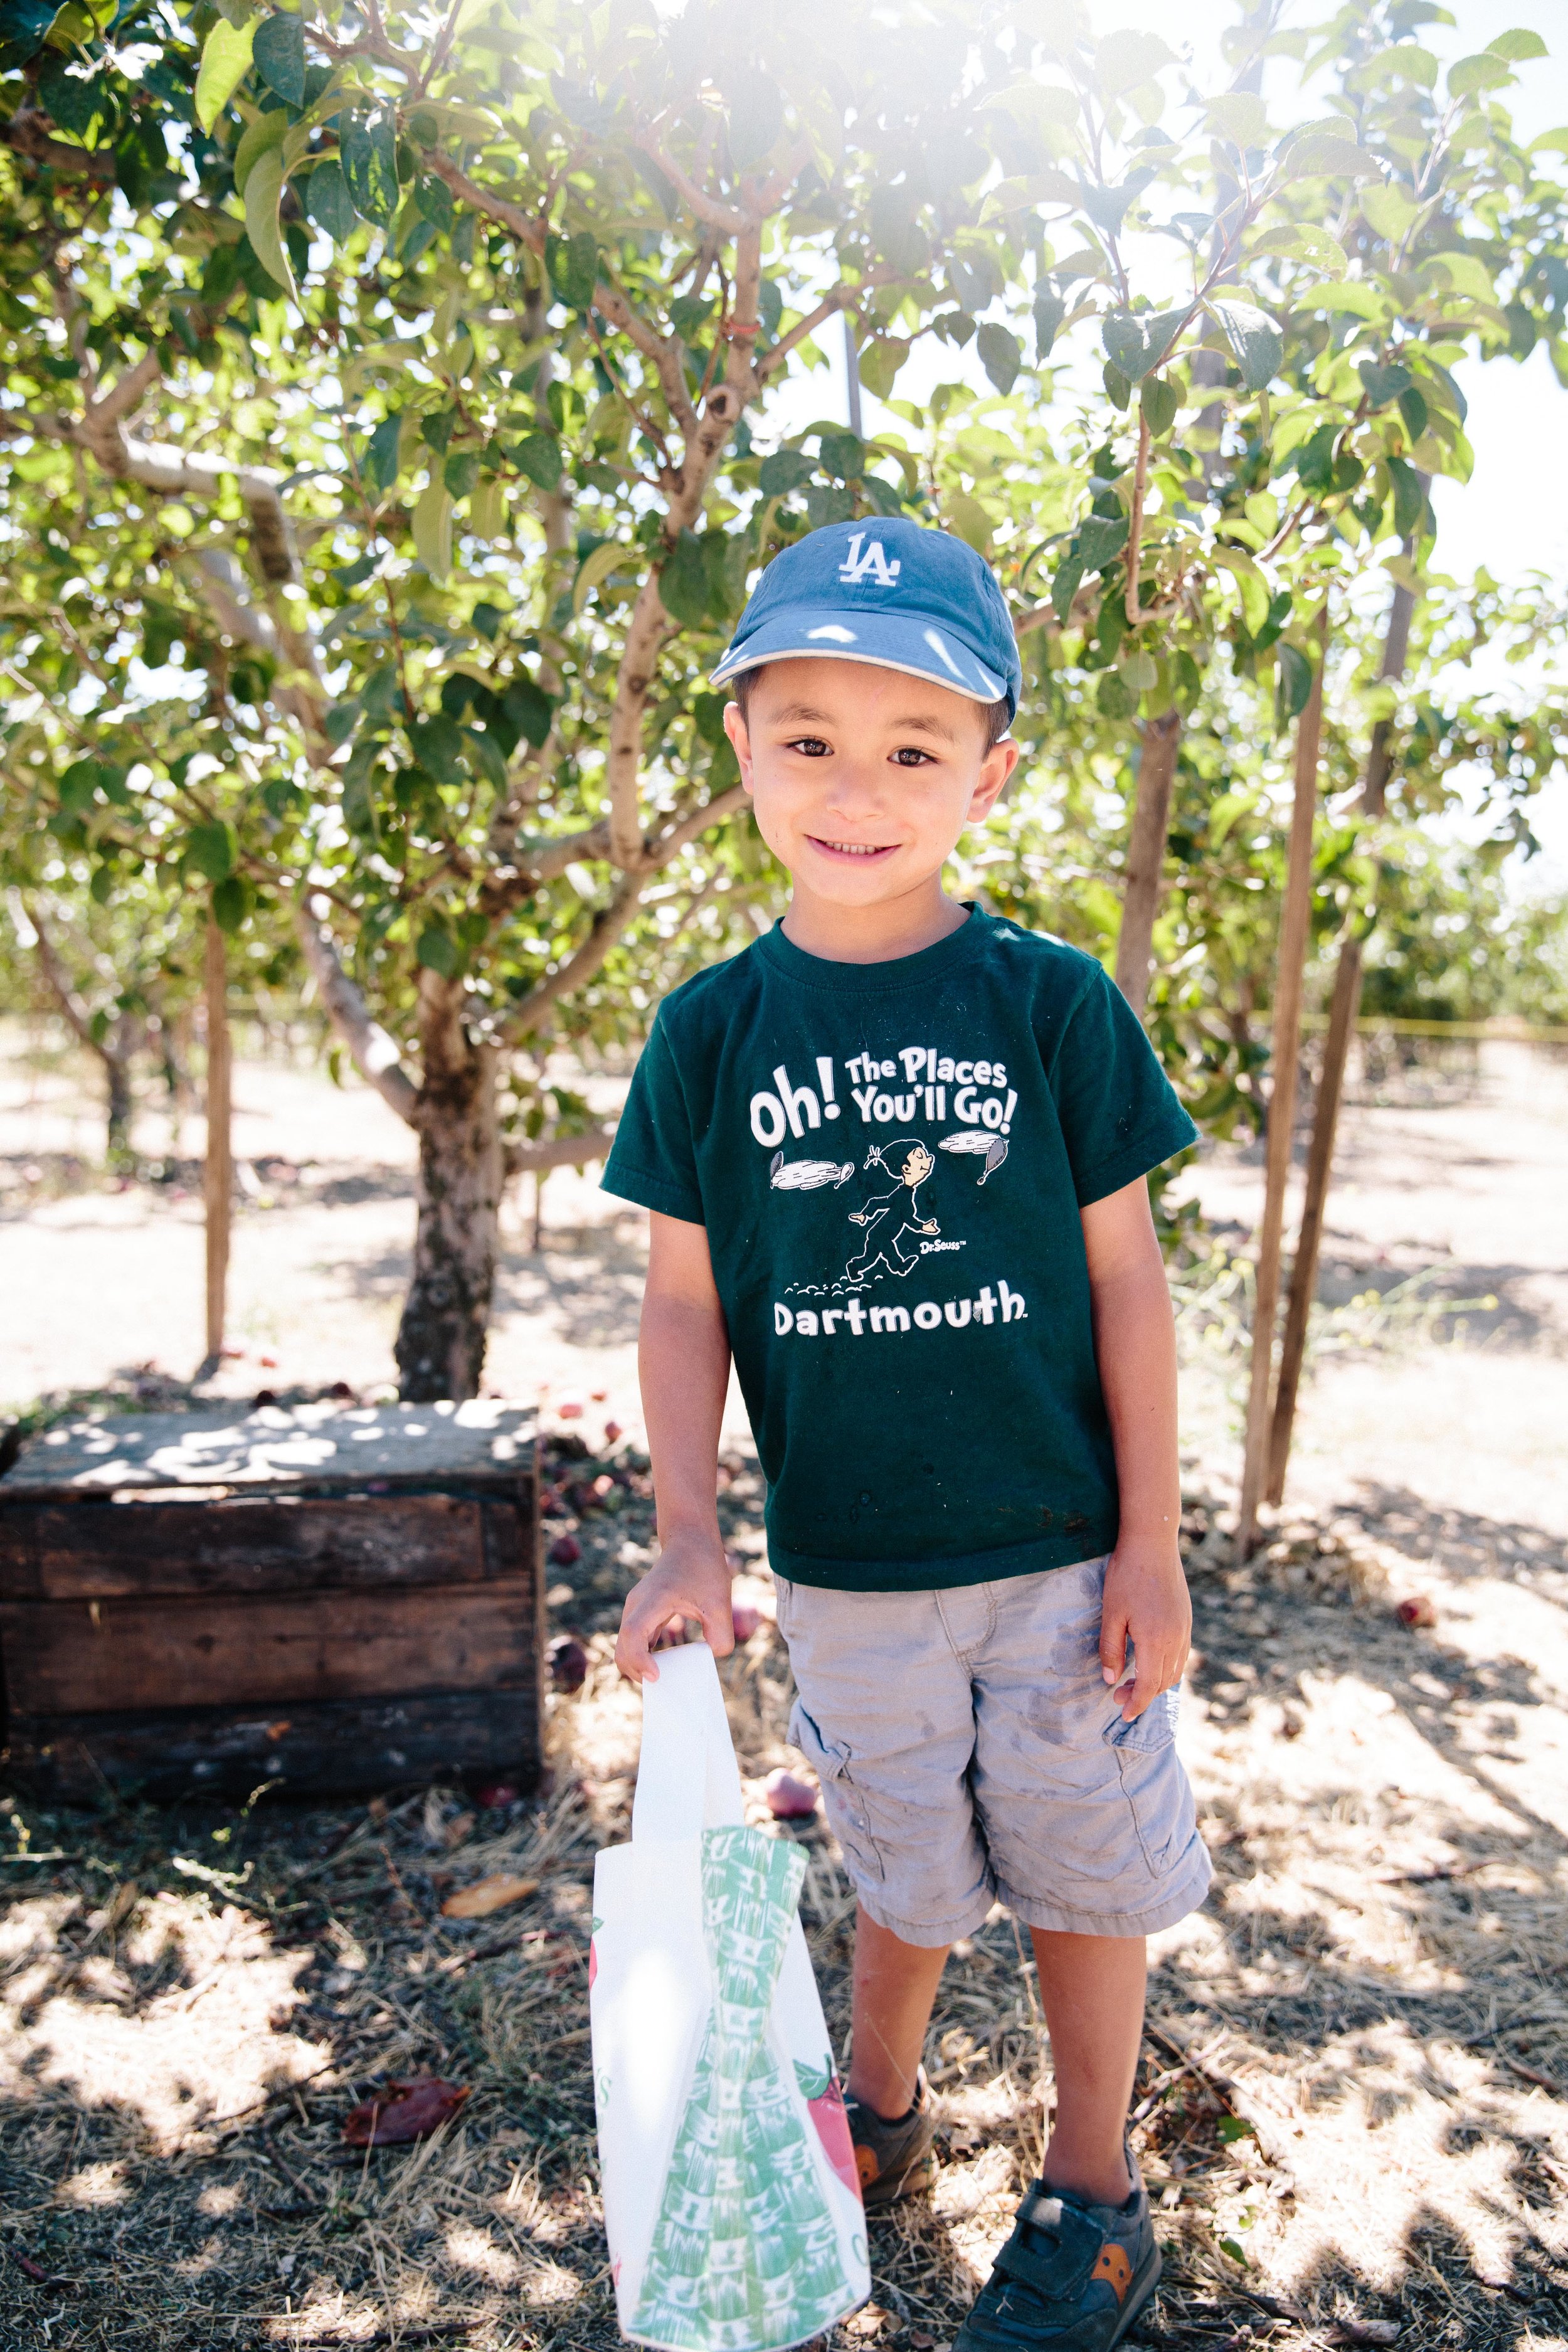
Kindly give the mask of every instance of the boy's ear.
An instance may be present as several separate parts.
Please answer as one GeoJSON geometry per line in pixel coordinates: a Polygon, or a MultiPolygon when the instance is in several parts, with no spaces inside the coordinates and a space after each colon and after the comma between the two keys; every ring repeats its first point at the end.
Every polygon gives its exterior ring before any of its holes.
{"type": "Polygon", "coordinates": [[[976,784],[972,793],[967,813],[967,822],[980,822],[989,814],[1016,765],[1020,755],[1020,747],[1012,740],[1005,740],[990,747],[982,761],[976,784]]]}
{"type": "Polygon", "coordinates": [[[726,704],[723,714],[723,726],[738,760],[743,788],[750,793],[752,790],[752,761],[746,719],[739,704],[731,699],[726,704]]]}

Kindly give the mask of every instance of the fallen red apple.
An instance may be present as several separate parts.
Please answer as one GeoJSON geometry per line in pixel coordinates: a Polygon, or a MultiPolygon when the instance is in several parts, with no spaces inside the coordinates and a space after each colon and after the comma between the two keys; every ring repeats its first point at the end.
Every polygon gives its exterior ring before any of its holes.
{"type": "Polygon", "coordinates": [[[605,1425],[605,1438],[607,1444],[614,1444],[623,1433],[622,1425],[613,1419],[608,1419],[605,1425]]]}
{"type": "Polygon", "coordinates": [[[575,1538],[569,1534],[563,1534],[554,1540],[549,1549],[548,1559],[552,1565],[564,1566],[575,1564],[582,1559],[582,1549],[575,1538]]]}
{"type": "Polygon", "coordinates": [[[583,1418],[584,1407],[581,1397],[570,1396],[562,1399],[555,1407],[557,1417],[563,1420],[574,1420],[583,1418]]]}
{"type": "Polygon", "coordinates": [[[1423,1594],[1407,1597],[1398,1602],[1396,1612],[1402,1623],[1411,1629],[1427,1628],[1435,1626],[1437,1621],[1436,1609],[1428,1597],[1423,1594]]]}
{"type": "Polygon", "coordinates": [[[494,1810],[505,1809],[520,1801],[521,1792],[514,1785],[502,1782],[484,1785],[476,1791],[476,1801],[482,1807],[494,1810]]]}
{"type": "Polygon", "coordinates": [[[586,1649],[577,1637],[563,1633],[550,1642],[548,1654],[552,1682],[557,1690],[566,1693],[581,1691],[586,1677],[589,1657],[586,1649]]]}
{"type": "Polygon", "coordinates": [[[778,1768],[769,1774],[764,1783],[764,1799],[774,1818],[785,1820],[805,1819],[816,1813],[817,1807],[817,1792],[785,1769],[778,1768]]]}

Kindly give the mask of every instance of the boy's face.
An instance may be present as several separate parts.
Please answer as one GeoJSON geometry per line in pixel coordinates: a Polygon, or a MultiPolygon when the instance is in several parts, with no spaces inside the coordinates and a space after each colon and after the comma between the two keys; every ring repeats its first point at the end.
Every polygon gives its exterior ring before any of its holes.
{"type": "Polygon", "coordinates": [[[749,699],[749,721],[731,702],[724,719],[763,838],[795,882],[819,898],[848,908],[864,908],[915,890],[939,874],[966,825],[985,816],[1017,761],[1017,746],[1008,741],[986,749],[984,710],[973,701],[920,677],[859,662],[806,657],[772,662],[758,672],[749,699]]]}

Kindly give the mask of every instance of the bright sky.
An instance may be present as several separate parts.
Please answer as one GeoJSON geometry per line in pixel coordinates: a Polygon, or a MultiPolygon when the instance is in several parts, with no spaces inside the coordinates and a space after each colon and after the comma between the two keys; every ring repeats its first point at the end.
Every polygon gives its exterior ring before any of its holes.
{"type": "MultiPolygon", "coordinates": [[[[1568,419],[1568,392],[1558,383],[1543,347],[1521,366],[1505,359],[1458,370],[1470,408],[1467,429],[1476,457],[1469,485],[1438,482],[1433,493],[1439,523],[1438,556],[1443,569],[1463,578],[1483,562],[1503,583],[1537,569],[1568,586],[1568,468],[1561,457],[1568,419]]],[[[1516,87],[1499,94],[1525,138],[1568,123],[1568,0],[1449,0],[1455,25],[1423,26],[1420,38],[1446,62],[1481,48],[1505,26],[1538,31],[1553,54],[1521,66],[1516,87]]],[[[1089,0],[1097,32],[1129,26],[1158,31],[1173,47],[1191,43],[1196,85],[1213,88],[1222,80],[1217,37],[1236,18],[1235,0],[1186,0],[1174,16],[1168,0],[1089,0]]],[[[840,340],[831,332],[824,338],[831,372],[795,384],[773,404],[769,422],[781,431],[798,430],[817,417],[846,415],[847,399],[840,340]]],[[[1568,887],[1568,787],[1558,782],[1541,796],[1537,826],[1546,855],[1531,870],[1530,884],[1568,887]]],[[[972,372],[948,346],[934,347],[915,356],[900,377],[899,391],[917,400],[937,382],[972,372]]],[[[1321,18],[1323,8],[1294,0],[1285,20],[1310,26],[1321,18]]],[[[1280,86],[1296,68],[1281,60],[1269,68],[1280,86]]],[[[879,410],[868,402],[868,429],[879,410]]]]}

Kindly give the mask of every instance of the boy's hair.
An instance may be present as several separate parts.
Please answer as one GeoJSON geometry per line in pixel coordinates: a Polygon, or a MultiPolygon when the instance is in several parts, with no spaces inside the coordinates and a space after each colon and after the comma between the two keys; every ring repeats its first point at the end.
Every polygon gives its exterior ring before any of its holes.
{"type": "MultiPolygon", "coordinates": [[[[1006,698],[1003,698],[992,703],[974,705],[984,720],[985,732],[984,748],[987,752],[1008,735],[1011,722],[1006,698]]],[[[765,664],[760,664],[755,667],[740,672],[730,683],[729,695],[737,704],[749,726],[749,703],[752,689],[765,664]]]]}

